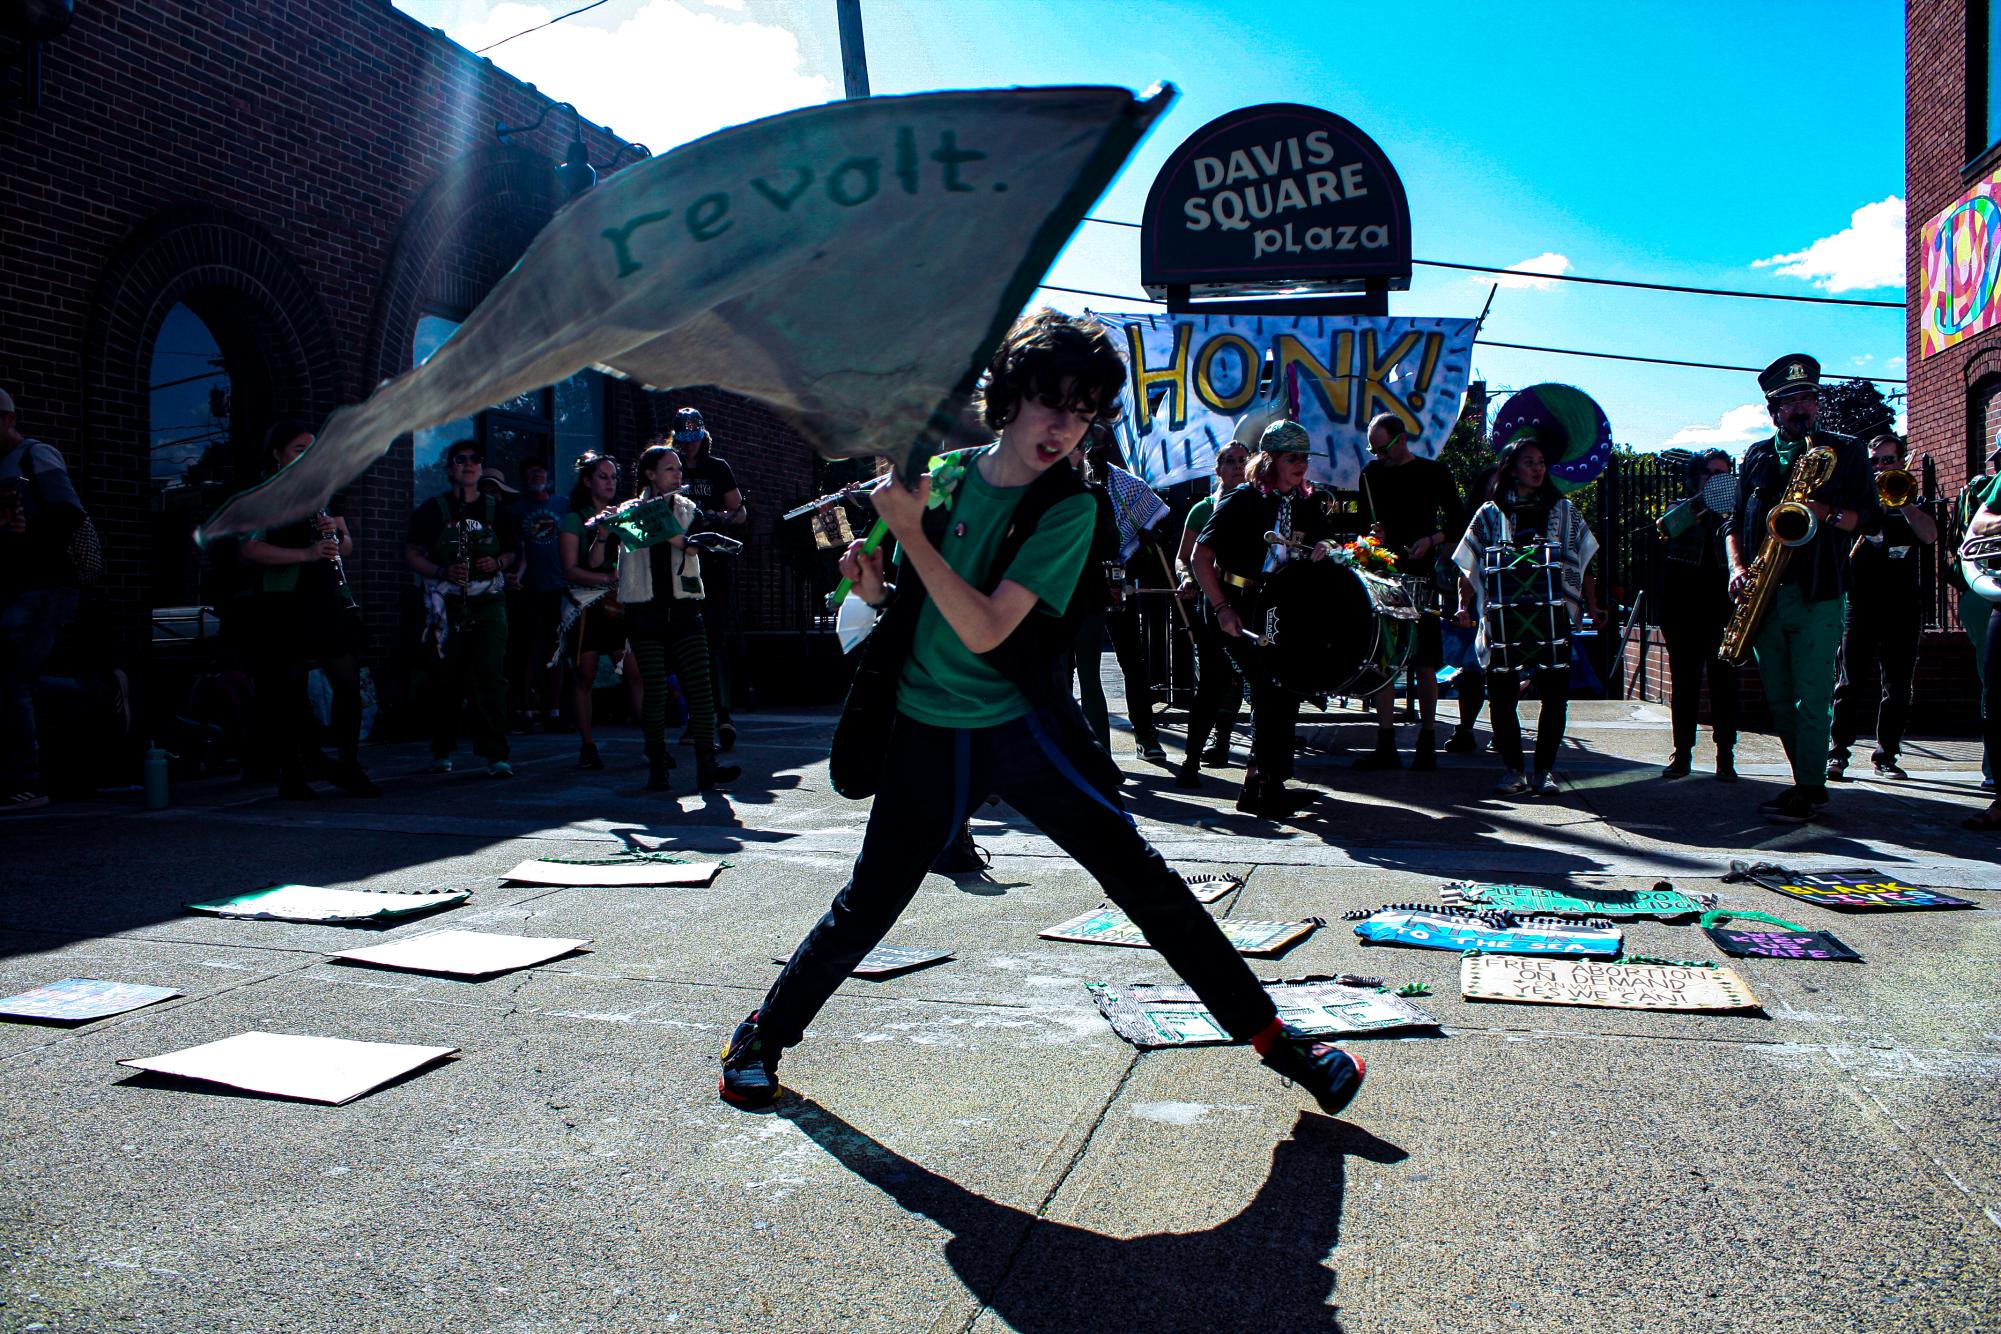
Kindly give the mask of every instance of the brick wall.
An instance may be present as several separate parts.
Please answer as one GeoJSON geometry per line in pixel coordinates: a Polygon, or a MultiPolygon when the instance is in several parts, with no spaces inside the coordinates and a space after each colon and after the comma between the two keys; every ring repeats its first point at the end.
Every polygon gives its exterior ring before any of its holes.
{"type": "MultiPolygon", "coordinates": [[[[551,169],[570,137],[571,116],[560,112],[503,147],[493,127],[532,121],[547,104],[537,92],[378,0],[106,0],[80,5],[70,30],[43,48],[43,106],[0,106],[0,382],[16,396],[25,431],[60,448],[107,542],[108,575],[79,626],[126,665],[143,665],[150,635],[149,563],[154,560],[147,457],[151,352],[162,319],[185,301],[217,335],[235,396],[229,451],[242,483],[254,474],[255,442],[275,414],[323,415],[406,367],[415,320],[428,308],[468,311],[512,264],[561,200],[551,169]]],[[[366,606],[378,659],[393,636],[405,583],[400,540],[412,504],[409,444],[405,440],[349,491],[349,511],[361,542],[350,572],[366,606]]],[[[807,493],[811,482],[806,448],[773,419],[738,399],[703,398],[747,487],[773,500],[807,493]]],[[[607,388],[608,445],[629,461],[662,420],[656,396],[615,381],[607,388]]],[[[606,129],[583,126],[593,161],[607,162],[622,145],[606,129]]],[[[12,38],[0,38],[0,61],[17,53],[12,38]]]]}
{"type": "Polygon", "coordinates": [[[1932,0],[1906,5],[1907,279],[1907,366],[1912,454],[1932,454],[1944,492],[1951,495],[1979,464],[2001,421],[2001,401],[1987,401],[2001,385],[2001,328],[1991,329],[1921,361],[1918,318],[1922,296],[1921,227],[1995,166],[1984,160],[1977,171],[1967,172],[1968,132],[1966,85],[1969,6],[1986,0],[1932,0]]]}

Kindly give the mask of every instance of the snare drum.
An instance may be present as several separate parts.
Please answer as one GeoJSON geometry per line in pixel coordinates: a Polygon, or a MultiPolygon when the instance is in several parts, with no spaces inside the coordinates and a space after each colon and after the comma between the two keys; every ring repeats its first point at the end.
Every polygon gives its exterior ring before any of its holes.
{"type": "Polygon", "coordinates": [[[1496,545],[1483,552],[1484,620],[1490,667],[1506,671],[1560,669],[1569,667],[1570,635],[1569,611],[1563,596],[1563,567],[1556,547],[1545,541],[1532,541],[1517,545],[1496,545]]]}
{"type": "Polygon", "coordinates": [[[1262,625],[1251,625],[1268,636],[1273,676],[1282,688],[1308,698],[1369,695],[1401,676],[1413,653],[1420,610],[1408,581],[1361,571],[1333,560],[1301,561],[1285,564],[1267,580],[1262,625]]]}

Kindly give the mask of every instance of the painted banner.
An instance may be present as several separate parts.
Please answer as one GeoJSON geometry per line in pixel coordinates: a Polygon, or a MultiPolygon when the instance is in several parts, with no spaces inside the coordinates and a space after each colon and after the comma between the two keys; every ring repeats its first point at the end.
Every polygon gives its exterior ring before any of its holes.
{"type": "Polygon", "coordinates": [[[1520,924],[1493,926],[1465,914],[1392,909],[1375,913],[1355,926],[1355,932],[1364,944],[1388,943],[1459,952],[1470,950],[1504,954],[1615,957],[1623,949],[1623,933],[1614,926],[1590,926],[1547,919],[1548,925],[1520,924]]]}
{"type": "Polygon", "coordinates": [[[1467,999],[1597,1007],[1687,1011],[1756,1010],[1762,1003],[1738,975],[1726,967],[1647,962],[1606,962],[1473,954],[1462,961],[1462,995],[1467,999]]]}
{"type": "Polygon", "coordinates": [[[430,912],[466,902],[471,891],[445,891],[406,893],[341,890],[287,883],[226,898],[187,905],[190,911],[227,918],[300,922],[333,922],[374,921],[430,912]]]}
{"type": "Polygon", "coordinates": [[[1918,310],[1921,358],[1928,357],[2001,322],[2001,198],[2001,170],[1979,182],[1922,227],[1920,241],[1923,286],[1918,310]]]}
{"type": "Polygon", "coordinates": [[[1471,364],[1475,319],[1301,316],[1281,319],[1247,316],[1093,313],[1113,327],[1128,358],[1129,376],[1119,432],[1129,467],[1156,488],[1212,475],[1215,455],[1242,423],[1251,442],[1266,423],[1291,413],[1314,440],[1308,478],[1315,483],[1353,490],[1368,459],[1367,424],[1377,413],[1393,413],[1404,422],[1414,454],[1435,458],[1458,418],[1471,364]],[[1273,377],[1260,394],[1260,371],[1269,357],[1273,377]]]}
{"type": "Polygon", "coordinates": [[[0,999],[0,1016],[55,1023],[82,1023],[150,1005],[184,994],[170,987],[120,983],[96,979],[64,978],[26,992],[0,999]]]}
{"type": "Polygon", "coordinates": [[[1704,906],[1701,902],[1666,885],[1645,890],[1550,889],[1534,886],[1481,884],[1470,882],[1455,882],[1445,886],[1441,896],[1449,906],[1462,904],[1517,913],[1562,916],[1597,916],[1611,918],[1655,918],[1668,919],[1699,914],[1704,906]]]}
{"type": "Polygon", "coordinates": [[[1861,961],[1861,956],[1828,932],[1808,930],[1781,930],[1722,927],[1703,927],[1704,932],[1720,950],[1733,957],[1846,961],[1861,961]]]}
{"type": "Polygon", "coordinates": [[[1752,872],[1752,879],[1763,887],[1808,902],[1845,910],[1892,910],[1975,907],[1974,902],[1938,891],[1905,885],[1874,868],[1845,868],[1806,875],[1777,868],[1760,868],[1752,872]]]}
{"type": "MultiPolygon", "coordinates": [[[[1413,1002],[1377,989],[1348,986],[1325,978],[1263,984],[1286,1028],[1298,1036],[1319,1037],[1438,1027],[1438,1020],[1413,1002]]],[[[1093,982],[1086,985],[1099,1009],[1120,1036],[1138,1048],[1218,1044],[1235,1042],[1188,986],[1141,984],[1125,986],[1093,982]]]]}
{"type": "Polygon", "coordinates": [[[1169,101],[1172,89],[1138,98],[1119,88],[1068,86],[842,100],[728,128],[627,168],[565,205],[456,333],[419,367],[383,384],[366,402],[334,412],[309,450],[270,480],[228,501],[201,531],[204,539],[275,525],[313,512],[408,433],[463,417],[593,366],[659,388],[709,384],[753,398],[803,436],[825,458],[886,455],[909,474],[929,456],[963,410],[985,362],[1083,216],[1169,101]]]}
{"type": "MultiPolygon", "coordinates": [[[[1041,931],[1041,938],[1076,942],[1151,948],[1140,928],[1118,908],[1107,905],[1041,931]]],[[[1295,921],[1263,921],[1225,918],[1217,922],[1225,938],[1238,953],[1250,955],[1277,955],[1324,923],[1318,917],[1295,921]]]]}

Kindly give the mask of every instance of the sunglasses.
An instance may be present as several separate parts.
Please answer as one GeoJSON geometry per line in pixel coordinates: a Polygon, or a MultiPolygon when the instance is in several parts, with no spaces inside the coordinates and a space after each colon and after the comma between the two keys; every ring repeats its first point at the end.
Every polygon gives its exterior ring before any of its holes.
{"type": "Polygon", "coordinates": [[[466,453],[452,456],[448,461],[451,466],[456,466],[467,463],[484,463],[478,455],[466,453]]]}

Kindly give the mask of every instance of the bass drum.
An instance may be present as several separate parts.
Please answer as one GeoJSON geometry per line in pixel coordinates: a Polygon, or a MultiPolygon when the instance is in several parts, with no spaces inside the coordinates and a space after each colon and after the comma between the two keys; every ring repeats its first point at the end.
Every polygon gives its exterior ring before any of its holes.
{"type": "Polygon", "coordinates": [[[1270,640],[1262,652],[1269,654],[1273,676],[1282,688],[1308,698],[1369,695],[1400,677],[1412,656],[1420,614],[1418,601],[1407,581],[1364,572],[1330,559],[1317,562],[1295,560],[1276,571],[1266,582],[1266,607],[1259,630],[1270,640]]]}

